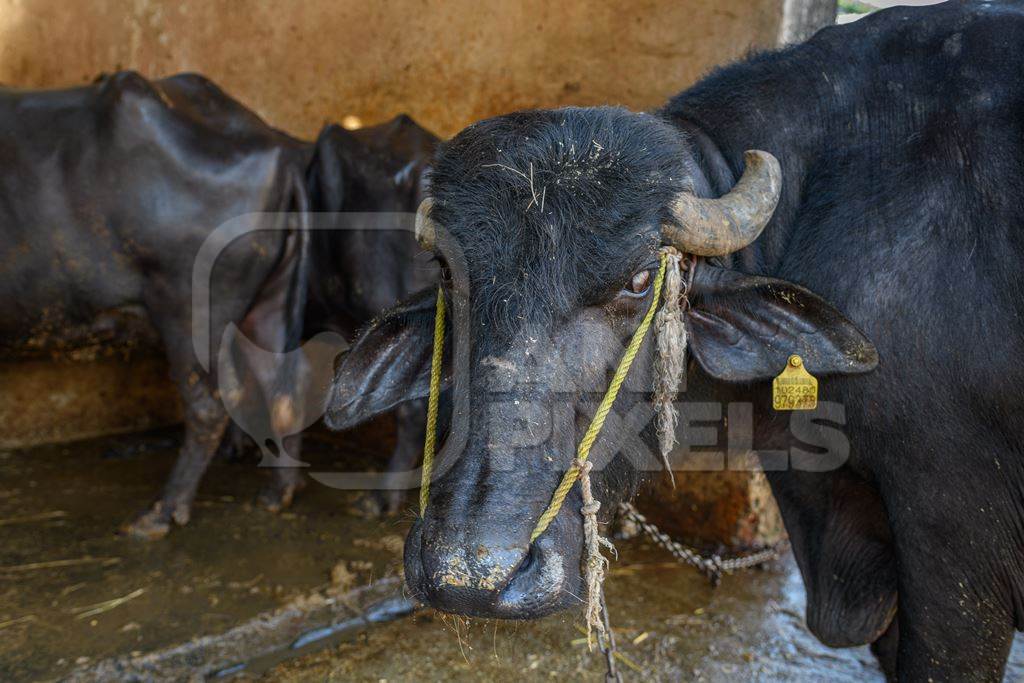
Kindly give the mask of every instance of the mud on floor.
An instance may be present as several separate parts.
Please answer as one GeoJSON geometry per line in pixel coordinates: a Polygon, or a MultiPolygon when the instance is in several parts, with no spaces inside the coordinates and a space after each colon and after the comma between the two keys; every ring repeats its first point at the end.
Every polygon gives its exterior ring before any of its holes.
{"type": "MultiPolygon", "coordinates": [[[[311,484],[293,509],[275,516],[253,503],[267,475],[251,462],[214,462],[202,484],[191,522],[158,542],[141,542],[117,534],[119,527],[153,500],[174,460],[181,434],[176,430],[133,437],[119,437],[0,453],[0,681],[54,679],[81,665],[115,655],[154,650],[203,634],[217,633],[333,581],[353,584],[365,583],[397,571],[407,522],[400,519],[366,520],[350,510],[360,495],[311,484]]],[[[346,442],[345,465],[361,457],[378,457],[376,444],[387,444],[388,436],[370,431],[346,442]]],[[[308,450],[322,469],[329,469],[340,452],[332,442],[311,439],[308,450]]]]}
{"type": "MultiPolygon", "coordinates": [[[[216,634],[333,583],[336,589],[361,585],[399,572],[403,539],[411,513],[400,519],[370,520],[358,513],[359,493],[338,491],[312,482],[290,511],[275,516],[252,504],[266,474],[250,463],[215,462],[203,483],[192,522],[158,543],[138,542],[115,534],[121,523],[152,501],[173,461],[180,435],[173,431],[0,453],[0,681],[54,680],[103,659],[166,648],[201,635],[216,634]]],[[[607,585],[609,608],[625,662],[620,664],[627,680],[705,680],[858,681],[882,679],[867,649],[831,650],[818,643],[803,627],[803,590],[790,557],[768,569],[727,578],[713,591],[699,574],[679,566],[643,541],[621,542],[607,585]]],[[[506,680],[601,679],[605,667],[601,656],[588,653],[578,614],[559,615],[536,622],[468,621],[424,610],[408,618],[369,629],[340,644],[280,664],[258,676],[241,673],[235,680],[304,681],[506,680]]],[[[321,469],[349,469],[353,462],[381,464],[390,448],[387,423],[343,438],[316,436],[307,440],[306,459],[321,469]]],[[[1017,647],[1007,680],[1024,680],[1024,660],[1017,647]]]]}

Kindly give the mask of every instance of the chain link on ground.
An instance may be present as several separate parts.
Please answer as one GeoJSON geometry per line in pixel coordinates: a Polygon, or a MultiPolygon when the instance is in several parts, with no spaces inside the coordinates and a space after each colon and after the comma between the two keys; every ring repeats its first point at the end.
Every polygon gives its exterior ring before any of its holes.
{"type": "Polygon", "coordinates": [[[717,554],[706,555],[695,549],[679,543],[660,530],[657,526],[650,522],[631,503],[624,503],[619,506],[623,518],[635,524],[656,544],[670,553],[681,563],[695,567],[707,577],[713,586],[718,587],[723,575],[759,566],[779,558],[786,545],[786,541],[781,541],[764,549],[750,554],[727,558],[723,558],[717,554]]]}

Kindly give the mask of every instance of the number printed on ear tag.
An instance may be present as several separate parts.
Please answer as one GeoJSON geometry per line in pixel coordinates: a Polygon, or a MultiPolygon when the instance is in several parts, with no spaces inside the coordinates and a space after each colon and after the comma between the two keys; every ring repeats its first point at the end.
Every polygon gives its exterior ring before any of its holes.
{"type": "Polygon", "coordinates": [[[773,381],[773,407],[775,411],[812,410],[816,408],[817,402],[818,381],[805,368],[802,359],[799,355],[794,354],[789,357],[786,367],[773,381]]]}

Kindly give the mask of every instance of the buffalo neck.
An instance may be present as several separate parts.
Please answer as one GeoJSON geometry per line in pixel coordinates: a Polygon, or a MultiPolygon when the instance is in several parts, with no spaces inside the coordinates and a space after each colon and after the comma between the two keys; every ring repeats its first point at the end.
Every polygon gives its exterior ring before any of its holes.
{"type": "Polygon", "coordinates": [[[744,150],[757,149],[769,152],[779,159],[783,172],[782,195],[773,217],[761,236],[752,245],[729,257],[717,259],[721,263],[752,274],[776,275],[793,235],[792,230],[799,212],[810,163],[826,151],[830,120],[837,118],[835,92],[842,91],[843,70],[827,67],[831,72],[825,74],[820,65],[810,68],[822,59],[822,48],[813,41],[799,46],[763,54],[718,70],[671,100],[661,111],[661,115],[686,133],[694,150],[695,161],[714,196],[722,196],[742,174],[744,150]],[[822,84],[831,83],[827,93],[822,84]]]}

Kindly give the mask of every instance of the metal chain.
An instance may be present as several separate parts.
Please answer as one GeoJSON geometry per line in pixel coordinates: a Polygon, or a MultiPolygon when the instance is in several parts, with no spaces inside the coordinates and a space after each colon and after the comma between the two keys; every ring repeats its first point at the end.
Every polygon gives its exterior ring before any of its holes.
{"type": "Polygon", "coordinates": [[[706,575],[714,588],[720,584],[723,575],[758,566],[778,558],[786,544],[783,540],[765,549],[746,555],[724,559],[717,554],[704,555],[695,549],[684,545],[674,540],[649,521],[630,503],[622,503],[619,508],[624,518],[638,525],[651,540],[674,556],[680,562],[694,567],[706,575]]]}
{"type": "MultiPolygon", "coordinates": [[[[619,510],[625,519],[636,524],[658,545],[673,555],[679,562],[695,567],[707,576],[714,588],[718,586],[723,575],[762,565],[779,557],[787,542],[782,541],[762,550],[746,555],[724,559],[717,554],[705,555],[674,540],[649,521],[631,503],[620,503],[619,510]]],[[[606,661],[605,683],[622,683],[623,679],[617,668],[615,660],[617,649],[613,632],[611,628],[603,589],[600,594],[601,610],[605,627],[604,632],[598,631],[598,646],[606,661]]]]}

